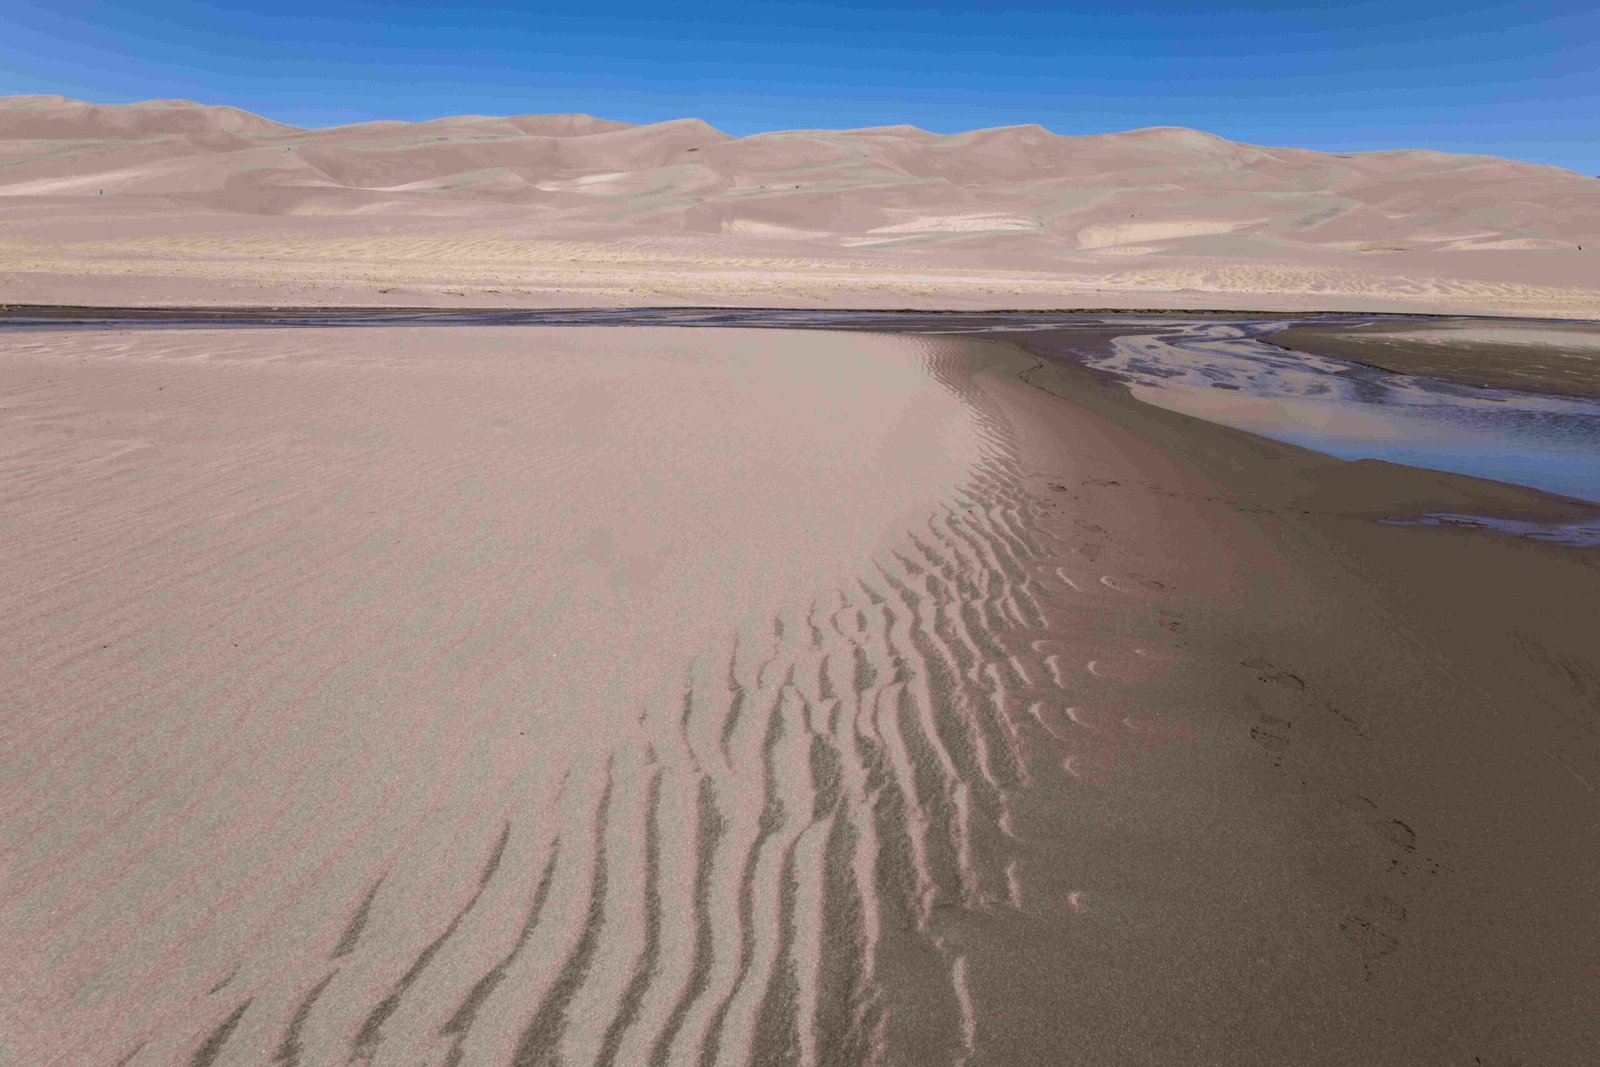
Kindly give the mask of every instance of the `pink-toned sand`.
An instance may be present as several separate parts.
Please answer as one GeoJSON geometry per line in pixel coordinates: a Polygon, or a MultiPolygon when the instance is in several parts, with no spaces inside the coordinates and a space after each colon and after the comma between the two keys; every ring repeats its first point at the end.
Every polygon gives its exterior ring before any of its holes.
{"type": "MultiPolygon", "coordinates": [[[[1384,526],[1374,519],[1420,511],[1531,514],[1554,507],[1531,490],[1316,455],[1147,406],[1082,371],[991,340],[737,329],[374,327],[6,331],[0,341],[0,1063],[180,1065],[1243,1063],[1579,1062],[1594,1045],[1596,696],[1594,554],[1471,531],[1384,526]]],[[[1017,335],[1038,350],[1104,341],[1115,326],[1017,335]]]]}
{"type": "MultiPolygon", "coordinates": [[[[1529,491],[1323,458],[1146,407],[1080,373],[993,342],[777,331],[482,328],[6,332],[0,344],[0,1062],[145,1064],[1235,1062],[1575,1061],[1594,1045],[1594,629],[1591,557],[1471,533],[1377,526],[1410,509],[1519,514],[1551,506],[1529,491]]],[[[1548,167],[1421,152],[1339,156],[1248,146],[1173,128],[1069,139],[1022,127],[943,137],[908,128],[728,137],[694,121],[635,128],[576,115],[305,129],[178,101],[102,108],[50,97],[0,101],[0,302],[210,304],[1326,307],[1595,316],[1600,214],[1594,180],[1548,167]]],[[[1066,347],[1114,329],[1032,339],[1066,347]]]]}
{"type": "Polygon", "coordinates": [[[1005,437],[974,404],[995,374],[946,341],[764,331],[380,329],[10,335],[4,347],[4,673],[8,680],[0,940],[6,996],[2,1059],[22,1063],[209,1062],[226,1047],[226,1062],[534,1062],[560,1051],[576,1062],[687,1062],[716,1047],[747,1052],[788,1031],[757,1026],[779,988],[797,1040],[866,1049],[884,1040],[882,947],[911,940],[942,956],[938,996],[956,998],[961,950],[927,934],[931,908],[1006,904],[1008,872],[965,851],[976,833],[993,832],[1016,773],[1011,740],[961,693],[1007,683],[961,672],[995,639],[963,627],[1038,624],[1038,585],[1023,569],[1028,511],[1005,437]],[[954,586],[911,594],[937,558],[954,586]],[[920,616],[940,601],[978,613],[966,621],[920,616]],[[885,884],[882,856],[905,866],[885,884]]]}
{"type": "Polygon", "coordinates": [[[1600,182],[1571,171],[1487,157],[1417,151],[1335,154],[1240,144],[1194,130],[1163,127],[1089,136],[1059,136],[1032,125],[939,135],[908,126],[731,137],[693,119],[637,127],[579,115],[459,117],[302,131],[233,109],[170,100],[104,107],[51,96],[0,98],[0,302],[101,304],[358,304],[506,306],[723,305],[973,308],[1159,307],[1433,311],[1593,318],[1600,314],[1600,182]]]}

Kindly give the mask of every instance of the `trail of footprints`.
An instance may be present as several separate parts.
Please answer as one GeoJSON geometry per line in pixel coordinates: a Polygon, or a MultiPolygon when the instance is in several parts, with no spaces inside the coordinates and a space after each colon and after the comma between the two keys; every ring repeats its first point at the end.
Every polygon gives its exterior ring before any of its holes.
{"type": "MultiPolygon", "coordinates": [[[[1382,886],[1362,895],[1339,920],[1338,927],[1350,943],[1369,982],[1384,959],[1401,947],[1408,905],[1392,894],[1404,895],[1416,889],[1414,879],[1439,874],[1442,866],[1419,849],[1418,835],[1408,823],[1385,812],[1378,803],[1360,793],[1345,790],[1339,798],[1339,807],[1363,829],[1379,857],[1386,879],[1382,886]]],[[[1255,673],[1260,695],[1254,704],[1259,720],[1249,728],[1250,739],[1263,750],[1272,767],[1290,775],[1299,773],[1293,761],[1295,721],[1307,715],[1326,714],[1365,743],[1372,738],[1354,718],[1313,693],[1303,677],[1264,659],[1241,661],[1240,666],[1255,673]]]]}
{"type": "MultiPolygon", "coordinates": [[[[372,941],[407,937],[384,926],[386,881],[364,887],[318,967],[276,977],[293,991],[219,987],[208,1027],[192,1044],[191,1065],[258,1062],[264,1047],[273,1065],[350,1064],[863,1064],[903,1058],[903,1048],[933,1049],[944,1062],[964,1063],[982,1036],[958,935],[961,915],[1023,906],[1027,887],[1012,850],[1014,795],[1050,767],[1092,782],[1113,772],[1127,750],[1160,734],[1154,722],[1115,717],[1077,699],[1086,688],[1160,670],[1171,654],[1155,648],[1098,658],[1050,629],[1051,606],[1086,597],[1160,599],[1162,581],[1095,569],[1103,549],[1041,523],[1047,509],[1027,489],[1007,427],[961,379],[930,357],[934,372],[973,402],[990,448],[964,490],[853,584],[830,597],[742,628],[721,653],[707,653],[639,715],[629,741],[582,764],[560,769],[559,819],[513,810],[431,932],[381,979],[362,959],[372,941]]],[[[1158,619],[1168,635],[1182,632],[1182,619],[1167,611],[1158,619]]]]}

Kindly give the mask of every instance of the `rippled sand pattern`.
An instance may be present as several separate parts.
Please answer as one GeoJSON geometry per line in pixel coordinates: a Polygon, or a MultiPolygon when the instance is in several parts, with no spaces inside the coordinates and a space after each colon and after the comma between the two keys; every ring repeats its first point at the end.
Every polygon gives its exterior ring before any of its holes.
{"type": "Polygon", "coordinates": [[[7,964],[3,1057],[14,1063],[597,1064],[963,1062],[980,1036],[962,948],[946,918],[1020,907],[1026,888],[1009,847],[1012,801],[1035,773],[1105,774],[1116,753],[1084,746],[1065,687],[1108,671],[1053,637],[1051,605],[1064,597],[1149,598],[1138,581],[1058,568],[992,386],[1018,368],[936,339],[758,332],[483,328],[18,335],[6,339],[4,668],[8,676],[0,943],[7,964]]]}

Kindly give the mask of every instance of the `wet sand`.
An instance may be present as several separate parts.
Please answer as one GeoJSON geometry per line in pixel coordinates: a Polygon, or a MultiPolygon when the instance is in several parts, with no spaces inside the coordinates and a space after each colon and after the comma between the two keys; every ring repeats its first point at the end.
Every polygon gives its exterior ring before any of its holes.
{"type": "Polygon", "coordinates": [[[1379,519],[1431,511],[1572,518],[1574,504],[1498,483],[1323,456],[1142,404],[1077,359],[1116,327],[971,339],[727,330],[426,328],[5,334],[5,561],[6,726],[3,1053],[18,1063],[1115,1063],[1582,1062],[1600,1042],[1600,800],[1599,554],[1481,531],[1383,526],[1379,519]]]}
{"type": "MultiPolygon", "coordinates": [[[[1039,920],[1012,947],[1075,961],[1053,1011],[1012,1012],[1019,1060],[1040,1063],[1062,1048],[1093,1062],[1405,1063],[1436,1062],[1584,1062],[1600,1040],[1595,961],[1600,955],[1595,845],[1600,842],[1600,665],[1591,636],[1600,630],[1600,555],[1481,530],[1381,526],[1383,516],[1418,511],[1519,514],[1552,522],[1595,510],[1518,487],[1368,461],[1349,463],[1139,404],[1119,388],[1098,386],[1070,360],[1059,360],[1029,379],[1069,399],[1079,425],[1103,418],[1105,468],[1063,493],[1064,506],[1088,510],[1113,542],[1147,545],[1139,565],[1175,591],[1158,609],[1178,614],[1184,667],[1163,694],[1140,699],[1198,738],[1199,750],[1161,772],[1133,768],[1103,786],[1092,814],[1040,799],[1043,820],[1083,821],[1081,835],[1052,826],[1049,870],[1093,863],[1123,888],[1116,921],[1092,932],[1039,920]],[[1168,461],[1134,460],[1147,447],[1168,461]]],[[[1047,359],[1074,343],[1059,335],[1027,334],[1026,344],[1047,359]]]]}
{"type": "MultiPolygon", "coordinates": [[[[1343,358],[1295,353],[1269,342],[1284,324],[1269,319],[1199,322],[1157,321],[1129,328],[1083,360],[1123,384],[1141,401],[1350,460],[1372,459],[1528,486],[1566,497],[1600,504],[1600,404],[1593,399],[1484,388],[1382,370],[1343,358]]],[[[1470,340],[1504,332],[1505,325],[1479,319],[1456,333],[1470,340]]]]}
{"type": "Polygon", "coordinates": [[[1476,386],[1594,398],[1600,398],[1600,323],[1513,321],[1490,325],[1480,320],[1442,320],[1408,322],[1384,321],[1367,324],[1297,324],[1264,338],[1270,343],[1298,352],[1338,357],[1405,374],[1414,374],[1476,386]]]}

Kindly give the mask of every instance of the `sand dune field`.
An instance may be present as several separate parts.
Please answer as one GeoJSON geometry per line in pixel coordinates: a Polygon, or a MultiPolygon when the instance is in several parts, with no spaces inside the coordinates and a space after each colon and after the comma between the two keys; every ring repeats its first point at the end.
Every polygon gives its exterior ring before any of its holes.
{"type": "Polygon", "coordinates": [[[497,306],[683,305],[986,308],[1156,307],[1430,311],[1591,318],[1600,314],[1600,180],[1555,167],[1424,151],[1335,154],[1241,144],[1195,130],[1164,128],[1070,137],[1026,125],[941,136],[911,127],[777,132],[734,138],[693,119],[639,127],[577,115],[448,118],[300,130],[232,109],[171,100],[102,107],[60,97],[0,98],[0,302],[100,304],[383,304],[497,306]]]}

